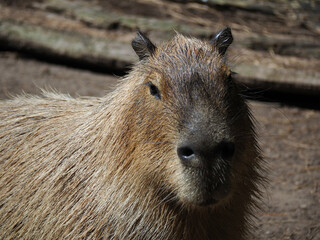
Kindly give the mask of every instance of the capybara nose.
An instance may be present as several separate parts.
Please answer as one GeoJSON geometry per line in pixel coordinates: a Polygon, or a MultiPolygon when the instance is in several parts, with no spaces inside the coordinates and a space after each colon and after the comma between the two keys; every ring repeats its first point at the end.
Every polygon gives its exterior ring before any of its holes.
{"type": "Polygon", "coordinates": [[[231,160],[235,152],[235,144],[232,142],[222,141],[224,142],[221,142],[218,150],[220,151],[222,159],[227,160],[231,160]]]}
{"type": "Polygon", "coordinates": [[[187,166],[198,167],[202,167],[214,164],[218,158],[227,161],[231,160],[235,152],[235,143],[228,141],[223,141],[219,143],[210,144],[206,143],[186,144],[181,144],[177,149],[177,153],[182,163],[187,166]]]}
{"type": "Polygon", "coordinates": [[[179,157],[182,162],[183,163],[187,163],[193,161],[194,161],[195,157],[195,153],[193,149],[189,146],[181,146],[183,147],[178,147],[177,152],[179,157]]]}

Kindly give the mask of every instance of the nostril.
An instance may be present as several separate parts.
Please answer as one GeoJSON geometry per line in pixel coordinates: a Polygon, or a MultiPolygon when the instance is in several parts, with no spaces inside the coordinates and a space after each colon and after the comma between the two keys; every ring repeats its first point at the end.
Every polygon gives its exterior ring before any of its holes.
{"type": "Polygon", "coordinates": [[[194,157],[194,152],[190,147],[186,146],[184,147],[179,147],[177,150],[178,155],[181,160],[188,160],[194,157]]]}
{"type": "Polygon", "coordinates": [[[235,144],[232,142],[222,142],[221,145],[221,155],[223,159],[231,159],[233,156],[235,152],[235,144]]]}

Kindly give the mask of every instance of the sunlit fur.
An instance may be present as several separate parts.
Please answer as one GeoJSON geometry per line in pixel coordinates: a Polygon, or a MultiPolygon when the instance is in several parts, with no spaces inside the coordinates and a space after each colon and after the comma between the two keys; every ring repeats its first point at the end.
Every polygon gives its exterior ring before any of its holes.
{"type": "Polygon", "coordinates": [[[45,93],[40,97],[26,95],[0,102],[0,239],[157,239],[161,240],[202,239],[245,239],[250,232],[251,214],[259,193],[261,159],[249,110],[245,102],[239,95],[236,84],[228,78],[230,70],[224,59],[210,43],[177,35],[172,41],[157,47],[153,55],[139,62],[112,93],[103,98],[74,98],[56,93],[45,93]],[[207,117],[205,123],[213,138],[229,133],[236,143],[236,151],[231,167],[232,190],[228,197],[216,205],[202,206],[193,203],[197,195],[197,174],[184,169],[177,155],[177,143],[184,133],[190,110],[196,108],[200,117],[207,117]],[[145,83],[150,81],[160,89],[162,99],[154,99],[145,83]]]}

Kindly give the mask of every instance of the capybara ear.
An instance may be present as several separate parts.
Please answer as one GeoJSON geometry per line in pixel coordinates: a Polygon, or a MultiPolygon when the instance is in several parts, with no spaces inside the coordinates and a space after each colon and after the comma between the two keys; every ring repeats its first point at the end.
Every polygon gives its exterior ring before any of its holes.
{"type": "Polygon", "coordinates": [[[223,56],[226,52],[228,48],[233,41],[231,30],[228,26],[217,33],[210,42],[214,45],[217,50],[218,50],[219,54],[223,56]]]}
{"type": "Polygon", "coordinates": [[[137,31],[137,34],[135,38],[133,39],[131,44],[134,50],[138,56],[140,61],[146,57],[152,56],[154,52],[156,48],[156,47],[148,38],[139,31],[137,31]]]}

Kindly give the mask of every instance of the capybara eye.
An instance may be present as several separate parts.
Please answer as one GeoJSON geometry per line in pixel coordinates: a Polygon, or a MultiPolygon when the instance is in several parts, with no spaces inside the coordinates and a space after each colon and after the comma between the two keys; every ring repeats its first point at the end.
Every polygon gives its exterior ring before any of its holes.
{"type": "Polygon", "coordinates": [[[234,74],[231,73],[226,76],[226,81],[228,84],[232,83],[233,79],[232,75],[234,74]]]}
{"type": "Polygon", "coordinates": [[[234,77],[233,79],[233,77],[238,74],[239,73],[237,73],[233,71],[231,71],[229,75],[227,77],[227,81],[229,82],[233,82],[234,77]]]}
{"type": "Polygon", "coordinates": [[[153,96],[157,99],[161,99],[160,91],[159,90],[157,86],[156,86],[151,82],[147,82],[146,85],[149,86],[150,94],[153,96]]]}

